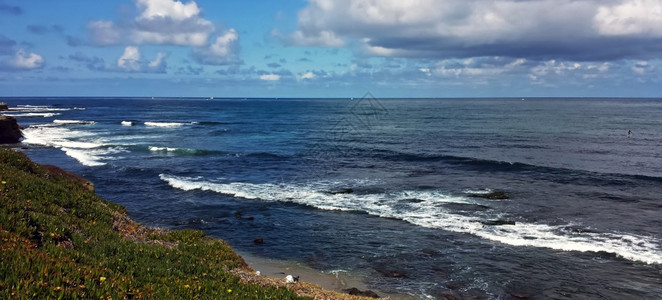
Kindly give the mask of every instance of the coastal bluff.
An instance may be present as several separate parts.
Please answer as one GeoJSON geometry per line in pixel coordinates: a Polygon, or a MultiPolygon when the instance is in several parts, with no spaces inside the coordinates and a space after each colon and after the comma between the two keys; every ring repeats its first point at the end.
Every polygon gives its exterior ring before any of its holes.
{"type": "Polygon", "coordinates": [[[0,115],[0,143],[5,144],[10,144],[19,143],[23,136],[17,121],[14,117],[8,116],[0,115]]]}
{"type": "Polygon", "coordinates": [[[46,298],[117,299],[371,299],[322,289],[320,286],[304,282],[287,282],[283,279],[259,275],[224,241],[206,236],[202,231],[188,229],[174,230],[147,227],[129,218],[124,207],[106,200],[94,193],[88,180],[54,166],[41,165],[33,162],[22,152],[0,147],[0,299],[42,299],[46,298]]]}

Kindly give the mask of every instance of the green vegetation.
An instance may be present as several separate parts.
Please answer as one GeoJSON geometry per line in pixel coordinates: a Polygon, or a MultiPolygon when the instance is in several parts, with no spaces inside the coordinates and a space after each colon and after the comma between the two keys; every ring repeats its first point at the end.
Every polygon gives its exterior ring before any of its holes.
{"type": "Polygon", "coordinates": [[[128,218],[123,207],[106,201],[95,194],[78,181],[31,162],[23,153],[0,148],[0,299],[64,298],[69,299],[111,298],[116,299],[148,298],[167,299],[288,299],[297,298],[293,292],[283,287],[268,287],[244,283],[230,270],[246,268],[245,262],[225,242],[207,237],[202,232],[193,230],[171,231],[144,227],[128,218]]]}

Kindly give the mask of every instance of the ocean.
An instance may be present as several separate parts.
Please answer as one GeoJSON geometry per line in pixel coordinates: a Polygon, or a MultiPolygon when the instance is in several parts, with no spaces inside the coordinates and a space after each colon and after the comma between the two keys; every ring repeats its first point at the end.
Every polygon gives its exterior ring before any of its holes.
{"type": "Polygon", "coordinates": [[[229,242],[235,249],[254,256],[295,261],[325,273],[351,273],[377,292],[431,299],[455,296],[472,299],[552,298],[557,299],[590,299],[659,298],[662,291],[662,99],[382,99],[368,94],[352,99],[49,98],[4,98],[25,130],[24,152],[37,162],[57,165],[93,180],[99,195],[127,207],[131,217],[144,224],[170,228],[195,228],[229,242]]]}

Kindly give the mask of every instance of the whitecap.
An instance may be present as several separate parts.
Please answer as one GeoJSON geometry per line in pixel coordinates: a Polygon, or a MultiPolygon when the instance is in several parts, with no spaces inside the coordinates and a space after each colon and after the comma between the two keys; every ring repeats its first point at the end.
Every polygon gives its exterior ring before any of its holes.
{"type": "Polygon", "coordinates": [[[94,121],[74,120],[61,120],[55,119],[57,120],[53,120],[53,123],[63,125],[89,125],[97,123],[94,121]]]}
{"type": "Polygon", "coordinates": [[[135,123],[136,122],[128,121],[121,121],[121,125],[124,126],[133,126],[135,123]]]}
{"type": "Polygon", "coordinates": [[[61,114],[59,113],[37,113],[33,112],[31,113],[5,113],[4,115],[8,116],[17,117],[42,117],[46,118],[56,116],[61,114]]]}
{"type": "Polygon", "coordinates": [[[23,144],[39,145],[53,147],[60,149],[68,156],[73,158],[83,165],[93,167],[106,165],[103,161],[117,158],[116,154],[127,151],[123,148],[119,147],[109,147],[106,140],[98,138],[94,133],[80,130],[74,130],[70,127],[60,126],[48,126],[39,125],[29,127],[23,130],[24,137],[23,144]]]}
{"type": "Polygon", "coordinates": [[[146,126],[153,127],[164,127],[168,128],[179,127],[186,125],[187,123],[167,122],[144,122],[145,127],[146,126]]]}
{"type": "Polygon", "coordinates": [[[178,148],[162,147],[150,146],[149,149],[150,151],[155,152],[165,151],[168,152],[173,152],[178,150],[178,148]]]}
{"type": "Polygon", "coordinates": [[[106,165],[106,163],[100,162],[100,157],[94,154],[84,150],[80,149],[64,148],[63,146],[62,150],[66,153],[66,155],[71,157],[75,159],[85,166],[89,166],[93,167],[106,165]]]}

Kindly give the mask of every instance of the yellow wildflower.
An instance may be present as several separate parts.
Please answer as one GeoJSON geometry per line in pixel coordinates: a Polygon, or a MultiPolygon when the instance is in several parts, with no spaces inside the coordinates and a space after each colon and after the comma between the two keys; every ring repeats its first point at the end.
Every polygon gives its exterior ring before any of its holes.
{"type": "Polygon", "coordinates": [[[230,289],[227,290],[228,293],[232,293],[232,290],[230,289]]]}
{"type": "Polygon", "coordinates": [[[190,286],[187,284],[183,286],[185,287],[183,288],[187,288],[187,290],[190,286]]]}
{"type": "Polygon", "coordinates": [[[3,185],[6,184],[6,181],[1,181],[1,182],[3,185]]]}
{"type": "Polygon", "coordinates": [[[106,279],[106,277],[103,277],[103,276],[99,278],[100,282],[104,282],[106,279]]]}

